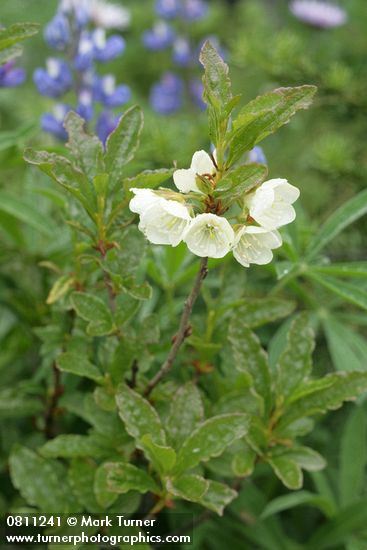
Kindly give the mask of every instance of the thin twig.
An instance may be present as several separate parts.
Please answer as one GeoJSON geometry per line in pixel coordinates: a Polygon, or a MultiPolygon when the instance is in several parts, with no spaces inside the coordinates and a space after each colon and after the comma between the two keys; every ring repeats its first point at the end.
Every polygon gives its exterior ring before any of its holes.
{"type": "Polygon", "coordinates": [[[179,328],[177,333],[173,340],[173,344],[166,360],[163,364],[160,369],[148,384],[143,395],[148,397],[152,391],[160,381],[170,370],[174,362],[180,348],[185,339],[188,335],[189,331],[189,320],[193,306],[199,294],[202,283],[207,274],[207,270],[208,258],[202,258],[200,264],[200,268],[197,275],[192,289],[186,301],[181,318],[179,328]]]}
{"type": "Polygon", "coordinates": [[[55,362],[52,366],[53,372],[53,381],[54,379],[53,389],[45,415],[45,425],[44,432],[47,439],[51,439],[55,436],[56,432],[55,427],[55,417],[57,412],[57,408],[59,399],[64,392],[64,388],[61,383],[61,372],[57,367],[55,362]]]}
{"type": "Polygon", "coordinates": [[[139,369],[138,361],[135,359],[132,364],[131,371],[131,378],[129,382],[128,381],[128,386],[133,389],[136,387],[137,381],[137,377],[139,369]]]}

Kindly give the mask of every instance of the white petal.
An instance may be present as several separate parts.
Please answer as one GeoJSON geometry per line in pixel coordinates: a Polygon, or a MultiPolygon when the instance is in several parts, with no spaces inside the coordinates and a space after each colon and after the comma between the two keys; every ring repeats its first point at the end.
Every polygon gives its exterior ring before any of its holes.
{"type": "Polygon", "coordinates": [[[219,258],[223,257],[230,251],[234,238],[234,233],[232,227],[226,219],[212,214],[200,214],[192,221],[184,236],[184,240],[191,252],[201,257],[206,257],[219,258]]]}
{"type": "Polygon", "coordinates": [[[196,184],[196,176],[194,172],[190,169],[179,169],[174,172],[173,177],[174,182],[177,188],[183,193],[190,193],[188,192],[193,191],[200,192],[196,184]]]}
{"type": "Polygon", "coordinates": [[[196,174],[202,175],[205,174],[213,174],[215,171],[215,167],[211,158],[203,149],[199,151],[195,152],[192,158],[191,166],[191,170],[196,174]]]}
{"type": "Polygon", "coordinates": [[[264,188],[262,186],[253,193],[253,194],[248,197],[246,203],[249,207],[249,212],[251,217],[253,217],[257,222],[257,216],[267,211],[267,209],[271,208],[274,202],[275,196],[273,188],[264,188]]]}
{"type": "Polygon", "coordinates": [[[141,217],[139,228],[153,244],[167,244],[173,246],[177,246],[181,241],[191,219],[188,209],[183,205],[176,201],[168,200],[161,198],[149,208],[144,213],[141,217]]]}
{"type": "Polygon", "coordinates": [[[276,188],[275,189],[275,194],[276,200],[282,200],[287,203],[290,204],[294,203],[299,197],[300,196],[300,192],[298,188],[292,185],[287,182],[284,182],[286,183],[280,185],[276,188]]]}
{"type": "Polygon", "coordinates": [[[281,243],[280,235],[276,232],[270,232],[261,227],[249,226],[244,226],[237,232],[236,236],[233,251],[235,259],[244,266],[248,268],[251,263],[262,265],[269,263],[273,257],[272,248],[277,248],[281,243]]]}
{"type": "Polygon", "coordinates": [[[257,216],[253,216],[256,221],[265,228],[269,230],[273,230],[284,225],[291,223],[296,218],[296,213],[292,205],[285,203],[279,202],[275,202],[273,206],[257,216]]]}
{"type": "Polygon", "coordinates": [[[154,203],[158,201],[159,197],[150,189],[145,189],[133,188],[129,190],[136,195],[130,200],[129,206],[130,210],[135,213],[141,214],[154,203]]]}

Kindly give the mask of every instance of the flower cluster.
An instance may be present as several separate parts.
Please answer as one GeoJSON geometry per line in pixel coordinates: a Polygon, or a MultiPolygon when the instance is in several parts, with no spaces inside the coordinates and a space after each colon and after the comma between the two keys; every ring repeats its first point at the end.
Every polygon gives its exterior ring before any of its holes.
{"type": "Polygon", "coordinates": [[[143,42],[146,48],[154,52],[171,49],[172,63],[176,67],[175,72],[169,71],[165,72],[160,80],[151,87],[150,101],[153,109],[160,114],[171,114],[181,109],[185,98],[185,93],[199,108],[204,109],[205,105],[202,99],[203,86],[200,79],[194,76],[185,79],[176,72],[184,68],[187,75],[187,68],[195,68],[197,62],[201,44],[195,44],[190,37],[190,29],[192,23],[205,17],[208,12],[208,3],[202,0],[156,0],[155,11],[158,18],[151,29],[144,32],[143,37],[143,42]]]}
{"type": "Polygon", "coordinates": [[[238,262],[247,268],[251,264],[263,265],[271,262],[273,255],[272,250],[281,246],[282,240],[278,228],[295,220],[295,211],[292,205],[299,197],[299,190],[284,179],[274,179],[264,182],[257,188],[244,196],[241,211],[237,217],[238,223],[232,225],[220,210],[215,213],[210,211],[196,212],[198,203],[207,204],[204,193],[200,188],[202,178],[216,181],[217,163],[215,153],[211,156],[204,151],[198,151],[193,156],[190,168],[176,170],[172,176],[179,193],[164,189],[157,190],[133,188],[134,196],[130,202],[130,210],[140,216],[139,228],[153,244],[177,246],[182,240],[186,243],[191,252],[201,257],[221,258],[231,251],[238,262]]]}
{"type": "Polygon", "coordinates": [[[39,68],[34,71],[33,80],[40,94],[58,100],[52,113],[46,113],[42,116],[41,125],[44,130],[61,139],[67,139],[63,124],[66,113],[72,109],[87,121],[94,119],[97,103],[101,105],[96,122],[96,130],[103,143],[115,127],[119,118],[114,115],[111,109],[124,105],[130,98],[130,89],[124,84],[117,85],[113,75],[99,76],[96,71],[96,64],[109,62],[122,54],[125,48],[125,41],[119,34],[108,35],[107,31],[111,28],[124,29],[130,22],[129,12],[123,7],[106,3],[99,0],[60,0],[57,12],[44,31],[45,40],[50,47],[62,53],[63,57],[49,57],[46,62],[46,68],[39,68]],[[74,94],[73,105],[59,100],[69,92],[74,94]]]}
{"type": "Polygon", "coordinates": [[[0,87],[16,87],[22,84],[25,80],[26,75],[24,69],[15,66],[15,60],[11,60],[0,66],[0,87]]]}
{"type": "Polygon", "coordinates": [[[347,20],[347,16],[345,11],[340,6],[321,0],[294,0],[290,5],[290,9],[294,16],[300,20],[312,26],[326,29],[342,26],[347,20]]]}

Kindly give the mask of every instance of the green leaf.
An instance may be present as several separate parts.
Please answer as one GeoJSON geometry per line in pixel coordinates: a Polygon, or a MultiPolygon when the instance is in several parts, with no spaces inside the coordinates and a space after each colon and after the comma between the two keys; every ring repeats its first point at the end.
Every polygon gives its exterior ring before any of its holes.
{"type": "Polygon", "coordinates": [[[11,418],[18,418],[29,416],[35,416],[43,412],[44,406],[41,400],[35,397],[26,395],[20,391],[18,387],[6,388],[0,390],[0,419],[11,418]]]}
{"type": "Polygon", "coordinates": [[[322,524],[313,534],[309,540],[307,548],[314,550],[322,550],[340,548],[349,540],[351,536],[355,536],[359,533],[364,533],[366,529],[367,515],[367,499],[361,499],[356,501],[348,507],[344,508],[330,520],[326,523],[322,524]]]}
{"type": "Polygon", "coordinates": [[[71,296],[71,302],[73,307],[81,318],[89,322],[87,329],[87,333],[91,336],[102,336],[111,333],[114,328],[112,316],[104,302],[98,297],[82,292],[74,292],[71,296]]]}
{"type": "Polygon", "coordinates": [[[57,357],[57,365],[60,370],[74,374],[78,376],[85,377],[95,381],[99,383],[103,382],[103,376],[99,369],[94,365],[83,355],[72,352],[66,352],[57,357]]]}
{"type": "Polygon", "coordinates": [[[312,258],[316,255],[333,239],[344,229],[367,213],[367,190],[364,190],[359,193],[343,204],[336,210],[331,215],[321,227],[319,231],[314,236],[310,242],[308,248],[308,258],[312,258]]]}
{"type": "Polygon", "coordinates": [[[124,185],[128,191],[132,188],[149,188],[153,189],[159,186],[167,180],[173,176],[174,169],[161,169],[159,170],[146,170],[142,172],[136,176],[127,178],[124,181],[124,185]]]}
{"type": "Polygon", "coordinates": [[[23,23],[16,23],[12,25],[6,29],[0,29],[0,51],[13,45],[34,35],[38,32],[40,26],[36,23],[30,23],[27,22],[23,23]]]}
{"type": "Polygon", "coordinates": [[[143,449],[141,441],[144,435],[148,434],[152,434],[152,440],[158,445],[165,445],[165,434],[159,417],[155,409],[151,406],[149,402],[140,395],[125,385],[121,384],[118,388],[116,397],[116,401],[120,416],[124,423],[127,431],[136,441],[138,447],[143,449]]]}
{"type": "Polygon", "coordinates": [[[97,513],[100,511],[100,507],[96,500],[93,488],[96,466],[91,461],[83,459],[73,459],[70,465],[68,473],[68,479],[73,492],[84,509],[91,513],[97,513]]]}
{"type": "Polygon", "coordinates": [[[71,489],[66,479],[66,472],[60,463],[48,460],[38,455],[33,451],[25,447],[17,446],[10,456],[9,462],[11,478],[14,485],[20,492],[23,497],[31,506],[35,506],[45,513],[60,513],[77,512],[77,506],[72,496],[71,489]]]}
{"type": "Polygon", "coordinates": [[[245,442],[243,442],[243,448],[240,453],[236,453],[233,457],[231,466],[234,474],[237,477],[246,477],[251,475],[254,469],[257,456],[254,450],[245,442]]]}
{"type": "Polygon", "coordinates": [[[226,173],[219,183],[219,187],[215,191],[214,196],[220,198],[227,207],[234,202],[242,200],[246,194],[263,182],[267,174],[268,170],[266,166],[254,163],[240,166],[231,171],[226,173]]]}
{"type": "Polygon", "coordinates": [[[145,471],[131,464],[121,463],[108,463],[104,465],[107,472],[107,480],[110,490],[117,493],[126,493],[132,490],[142,493],[151,492],[158,494],[160,493],[160,489],[152,477],[148,475],[145,471]]]}
{"type": "Polygon", "coordinates": [[[192,474],[184,474],[172,480],[169,480],[167,484],[167,488],[171,494],[177,497],[193,502],[198,502],[208,489],[209,485],[209,481],[198,475],[192,474]]]}
{"type": "Polygon", "coordinates": [[[356,286],[348,282],[341,281],[335,278],[323,276],[321,276],[313,272],[307,272],[307,276],[318,282],[320,284],[337,295],[343,298],[347,301],[363,309],[367,310],[367,292],[356,286]]]}
{"type": "Polygon", "coordinates": [[[13,195],[5,190],[0,190],[0,211],[4,212],[12,216],[36,230],[47,237],[51,238],[55,235],[56,229],[52,220],[44,214],[42,214],[36,204],[30,201],[26,198],[13,195]]]}
{"type": "Polygon", "coordinates": [[[330,354],[336,370],[345,371],[366,370],[367,344],[364,338],[350,328],[345,323],[341,323],[331,316],[322,319],[322,324],[326,337],[330,354]]]}
{"type": "Polygon", "coordinates": [[[72,110],[65,117],[64,125],[69,137],[68,146],[76,161],[78,168],[92,181],[95,176],[105,172],[103,160],[103,148],[102,144],[98,138],[85,132],[85,120],[72,110]]]}
{"type": "Polygon", "coordinates": [[[346,277],[364,278],[367,277],[367,262],[363,261],[359,262],[354,262],[334,263],[326,265],[313,265],[309,267],[314,272],[328,275],[346,277]]]}
{"type": "Polygon", "coordinates": [[[114,183],[122,179],[124,166],[132,160],[139,145],[139,139],[143,124],[143,115],[141,109],[137,106],[133,106],[124,113],[114,131],[108,136],[106,147],[106,154],[105,159],[107,171],[111,176],[114,183]]]}
{"type": "Polygon", "coordinates": [[[231,320],[229,329],[228,338],[231,345],[234,359],[235,367],[238,371],[250,374],[256,391],[259,396],[264,399],[264,404],[267,410],[271,407],[271,387],[270,374],[268,365],[267,354],[263,349],[258,338],[245,324],[246,317],[239,316],[237,312],[231,320]]]}
{"type": "Polygon", "coordinates": [[[283,427],[302,417],[311,416],[318,414],[323,414],[330,410],[338,409],[344,401],[350,401],[354,400],[361,394],[367,390],[367,372],[340,372],[327,375],[321,380],[322,384],[315,385],[313,392],[302,396],[295,400],[289,405],[289,409],[279,422],[279,426],[283,427]]]}
{"type": "Polygon", "coordinates": [[[173,468],[176,462],[176,454],[173,448],[166,446],[156,444],[152,439],[151,434],[145,434],[141,439],[141,445],[145,455],[159,473],[164,474],[170,472],[173,468]]]}
{"type": "Polygon", "coordinates": [[[24,159],[29,163],[38,166],[40,170],[46,174],[65,189],[76,199],[81,203],[91,219],[94,221],[94,211],[96,207],[96,198],[92,187],[88,180],[87,176],[81,171],[72,165],[69,160],[64,157],[45,151],[35,151],[31,148],[27,148],[24,153],[24,159]]]}
{"type": "Polygon", "coordinates": [[[60,457],[67,458],[71,458],[87,456],[92,456],[94,457],[103,456],[106,452],[93,437],[89,436],[74,434],[62,434],[44,444],[40,449],[40,453],[47,458],[56,458],[60,457]]]}
{"type": "Polygon", "coordinates": [[[287,458],[298,464],[302,469],[313,472],[318,471],[325,468],[326,464],[325,460],[319,453],[312,449],[307,447],[302,446],[296,447],[298,446],[285,450],[287,451],[282,450],[281,455],[282,456],[287,458]]]}
{"type": "Polygon", "coordinates": [[[314,333],[310,326],[308,314],[304,313],[298,315],[292,322],[288,333],[286,346],[280,357],[276,367],[277,371],[277,394],[287,398],[302,381],[309,376],[312,370],[312,353],[314,349],[314,333]]]}
{"type": "Polygon", "coordinates": [[[345,506],[353,503],[357,498],[362,496],[364,491],[365,472],[367,461],[367,424],[365,412],[362,406],[353,408],[348,416],[342,436],[339,460],[339,492],[341,505],[345,506]]]}
{"type": "Polygon", "coordinates": [[[220,415],[212,418],[199,425],[184,442],[178,454],[175,470],[176,473],[191,469],[198,465],[202,461],[206,461],[213,457],[221,455],[226,448],[236,440],[241,438],[247,433],[249,422],[248,416],[244,414],[235,413],[220,415]]]}
{"type": "Polygon", "coordinates": [[[169,439],[175,448],[179,447],[195,428],[204,418],[204,411],[202,402],[200,392],[196,385],[192,382],[188,382],[176,391],[172,398],[170,410],[165,427],[167,431],[169,439]]]}
{"type": "Polygon", "coordinates": [[[46,302],[48,305],[52,305],[63,297],[73,286],[74,282],[74,277],[67,275],[63,275],[57,279],[53,285],[48,295],[46,302]]]}
{"type": "Polygon", "coordinates": [[[326,497],[306,491],[297,491],[299,492],[283,495],[276,498],[266,505],[261,514],[261,519],[265,519],[280,512],[292,509],[298,506],[308,505],[312,507],[320,509],[324,514],[330,517],[334,510],[333,503],[329,501],[326,497]]]}
{"type": "Polygon", "coordinates": [[[214,98],[218,105],[224,107],[232,97],[231,90],[231,82],[228,73],[229,73],[229,69],[210,42],[206,41],[201,50],[200,57],[200,63],[204,66],[205,72],[203,79],[205,89],[204,94],[204,99],[211,104],[214,98]]]}
{"type": "Polygon", "coordinates": [[[276,475],[288,489],[296,490],[301,488],[303,483],[303,476],[301,468],[297,463],[289,459],[285,456],[279,456],[277,457],[269,457],[266,459],[276,475]]]}
{"type": "Polygon", "coordinates": [[[234,313],[234,317],[242,318],[246,321],[246,325],[250,328],[256,328],[265,324],[270,323],[288,316],[294,311],[296,305],[295,302],[290,301],[277,298],[263,298],[255,299],[247,297],[237,303],[230,304],[230,307],[236,307],[236,313],[234,313]]]}
{"type": "Polygon", "coordinates": [[[289,88],[280,88],[264,95],[258,97],[246,105],[240,112],[238,116],[233,122],[233,130],[228,139],[229,145],[229,153],[227,162],[227,166],[231,166],[234,162],[240,158],[244,152],[251,150],[255,145],[274,132],[283,125],[289,122],[290,118],[300,109],[307,109],[310,105],[316,90],[316,86],[308,86],[304,86],[289,88]]]}
{"type": "Polygon", "coordinates": [[[236,491],[224,484],[216,481],[209,480],[209,486],[207,490],[203,496],[198,502],[203,506],[215,512],[219,515],[222,516],[225,508],[233,499],[237,497],[238,493],[236,491]]]}
{"type": "Polygon", "coordinates": [[[108,470],[106,467],[106,463],[102,463],[96,470],[95,475],[93,487],[96,500],[99,505],[103,508],[108,508],[115,502],[118,497],[117,493],[111,491],[108,486],[108,482],[107,478],[108,474],[108,470]]]}

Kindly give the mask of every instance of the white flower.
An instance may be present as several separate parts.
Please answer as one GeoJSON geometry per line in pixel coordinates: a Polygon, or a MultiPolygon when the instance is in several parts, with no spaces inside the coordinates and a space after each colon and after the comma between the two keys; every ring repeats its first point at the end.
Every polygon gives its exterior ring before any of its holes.
{"type": "Polygon", "coordinates": [[[204,213],[196,216],[192,221],[183,238],[191,252],[201,257],[206,257],[219,258],[223,257],[230,251],[234,238],[234,232],[230,224],[225,218],[209,213],[204,213]]]}
{"type": "Polygon", "coordinates": [[[322,28],[331,28],[343,25],[347,20],[347,13],[339,6],[328,2],[316,0],[294,0],[290,6],[290,10],[293,14],[296,17],[302,21],[311,25],[322,28]]]}
{"type": "Polygon", "coordinates": [[[299,190],[295,187],[289,184],[287,180],[278,178],[264,182],[256,191],[248,196],[245,204],[248,206],[250,215],[255,221],[268,230],[272,230],[289,223],[295,219],[296,215],[295,211],[292,205],[298,198],[300,194],[299,190]]]}
{"type": "Polygon", "coordinates": [[[177,246],[182,240],[185,232],[191,220],[191,216],[187,207],[177,201],[158,198],[158,200],[154,200],[147,209],[142,203],[139,207],[143,209],[140,219],[139,229],[143,232],[150,242],[154,244],[177,246]]]}
{"type": "Polygon", "coordinates": [[[129,207],[131,211],[140,215],[144,213],[147,209],[155,203],[159,201],[159,196],[154,193],[151,189],[143,188],[133,188],[129,190],[136,195],[130,200],[129,207]]]}
{"type": "Polygon", "coordinates": [[[181,192],[186,193],[193,191],[199,192],[196,182],[196,176],[208,174],[212,175],[215,174],[216,168],[210,156],[205,151],[201,150],[194,153],[191,164],[190,169],[180,169],[175,171],[173,175],[173,179],[176,186],[181,192]]]}
{"type": "Polygon", "coordinates": [[[282,243],[281,235],[276,231],[269,231],[262,227],[252,226],[242,226],[236,233],[233,249],[233,254],[236,260],[243,266],[248,267],[252,263],[262,265],[269,263],[273,257],[272,249],[280,247],[282,243]]]}
{"type": "Polygon", "coordinates": [[[93,22],[98,26],[106,29],[114,28],[125,29],[130,23],[130,19],[131,19],[129,10],[119,5],[114,4],[110,4],[101,0],[91,0],[90,11],[90,15],[93,22]]]}

